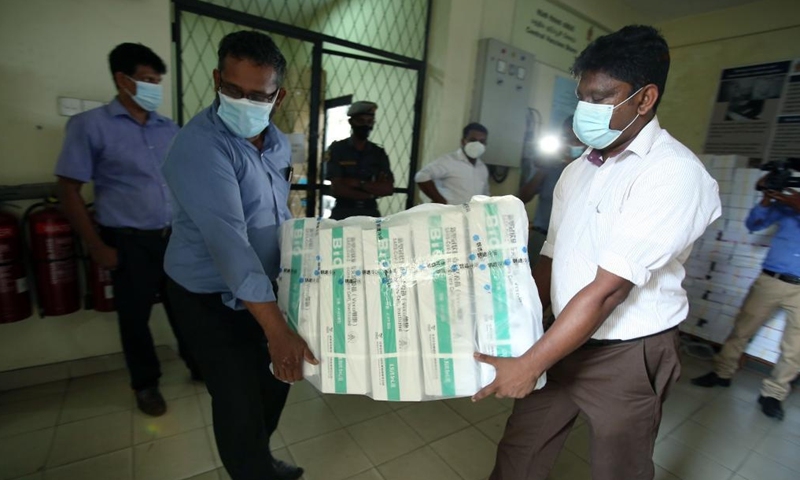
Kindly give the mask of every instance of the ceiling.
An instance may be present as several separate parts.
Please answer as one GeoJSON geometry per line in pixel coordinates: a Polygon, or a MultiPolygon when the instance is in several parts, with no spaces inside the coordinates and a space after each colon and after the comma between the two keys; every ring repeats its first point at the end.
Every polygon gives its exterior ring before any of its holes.
{"type": "Polygon", "coordinates": [[[648,23],[657,23],[681,17],[700,14],[723,9],[744,5],[750,3],[754,3],[760,0],[621,0],[634,10],[648,19],[648,23]]]}

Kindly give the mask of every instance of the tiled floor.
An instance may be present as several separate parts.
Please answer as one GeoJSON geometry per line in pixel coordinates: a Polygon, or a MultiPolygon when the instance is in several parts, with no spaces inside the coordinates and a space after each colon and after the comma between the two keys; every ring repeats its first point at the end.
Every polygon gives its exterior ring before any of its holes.
{"type": "MultiPolygon", "coordinates": [[[[166,362],[162,388],[170,406],[168,414],[159,418],[147,418],[135,410],[124,370],[0,393],[0,479],[36,480],[228,480],[214,447],[209,397],[204,386],[188,382],[188,374],[179,361],[166,362]]],[[[511,403],[490,398],[474,405],[467,399],[412,404],[376,402],[363,397],[319,395],[311,386],[301,383],[294,386],[283,419],[273,441],[276,455],[306,468],[305,480],[481,480],[487,478],[511,403]]],[[[760,376],[750,371],[740,372],[731,388],[702,389],[689,385],[688,379],[709,370],[709,363],[685,357],[683,378],[666,404],[661,434],[656,448],[657,480],[795,480],[800,478],[800,393],[786,401],[786,419],[781,423],[767,418],[756,407],[760,376]]],[[[550,478],[560,480],[589,480],[588,449],[588,425],[578,420],[550,478]]]]}

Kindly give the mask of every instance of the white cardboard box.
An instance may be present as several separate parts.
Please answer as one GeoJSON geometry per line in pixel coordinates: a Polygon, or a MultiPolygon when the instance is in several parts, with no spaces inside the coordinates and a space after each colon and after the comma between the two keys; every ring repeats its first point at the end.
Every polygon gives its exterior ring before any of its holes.
{"type": "Polygon", "coordinates": [[[427,216],[427,225],[416,226],[412,231],[415,259],[418,264],[416,272],[421,344],[425,394],[430,396],[447,397],[471,395],[480,388],[480,373],[478,365],[473,356],[475,349],[475,315],[472,296],[472,272],[468,257],[468,234],[465,216],[461,210],[427,216]]]}
{"type": "MultiPolygon", "coordinates": [[[[278,279],[278,304],[288,323],[304,338],[315,357],[320,359],[319,312],[318,251],[318,223],[316,219],[304,218],[286,221],[281,229],[281,272],[278,279]]],[[[320,387],[320,368],[304,361],[303,366],[304,377],[314,385],[320,387]]]]}
{"type": "Polygon", "coordinates": [[[366,315],[366,302],[363,275],[362,240],[361,229],[356,226],[344,226],[325,221],[319,231],[320,259],[320,312],[321,358],[322,392],[342,394],[368,394],[370,390],[370,372],[366,315]]]}
{"type": "MultiPolygon", "coordinates": [[[[524,354],[542,334],[542,321],[536,321],[533,312],[541,311],[541,303],[530,273],[530,266],[527,253],[527,226],[520,223],[526,218],[517,210],[524,208],[520,202],[509,201],[504,197],[497,198],[485,197],[473,197],[467,215],[471,243],[474,278],[473,287],[476,309],[476,321],[479,351],[490,355],[504,357],[515,357],[524,354]]],[[[494,380],[495,374],[493,367],[481,364],[481,376],[484,386],[494,380]]],[[[541,388],[546,381],[544,374],[537,383],[536,388],[541,388]]]]}
{"type": "Polygon", "coordinates": [[[366,229],[362,231],[365,272],[365,284],[371,372],[372,398],[379,400],[402,401],[420,401],[423,396],[418,329],[417,303],[414,295],[413,276],[406,265],[413,258],[409,224],[393,219],[387,222],[377,222],[376,229],[366,229]]]}

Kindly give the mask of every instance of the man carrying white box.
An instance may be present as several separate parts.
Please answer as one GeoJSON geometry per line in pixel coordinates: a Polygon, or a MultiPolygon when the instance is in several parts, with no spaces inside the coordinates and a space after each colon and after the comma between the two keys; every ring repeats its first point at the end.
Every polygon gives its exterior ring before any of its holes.
{"type": "MultiPolygon", "coordinates": [[[[714,371],[691,380],[694,385],[705,387],[730,386],[731,380],[739,365],[739,359],[753,337],[779,307],[787,311],[786,327],[781,342],[781,355],[769,378],[764,379],[760,393],[759,402],[765,415],[781,420],[784,415],[781,403],[790,393],[791,383],[800,371],[800,193],[788,189],[783,192],[766,190],[760,203],[752,209],[746,221],[747,228],[751,231],[761,231],[777,223],[778,230],[774,237],[761,274],[752,285],[742,308],[734,323],[734,327],[714,361],[714,371]]],[[[763,179],[758,184],[760,189],[763,179]]]]}
{"type": "Polygon", "coordinates": [[[555,190],[551,223],[534,276],[544,308],[551,302],[557,319],[543,337],[519,358],[497,358],[477,353],[476,358],[497,368],[496,380],[473,397],[477,400],[490,395],[518,398],[498,448],[492,480],[544,480],[551,469],[577,416],[583,411],[590,423],[593,480],[652,480],[655,471],[652,457],[664,399],[680,374],[677,325],[686,318],[689,304],[681,283],[692,244],[721,213],[717,186],[695,155],[661,128],[654,112],[663,93],[669,67],[669,49],[663,37],[652,27],[630,26],[594,41],[578,56],[572,71],[579,77],[578,98],[573,127],[580,141],[591,148],[566,168],[555,190]],[[541,390],[533,391],[537,378],[547,371],[548,382],[541,390]]]}

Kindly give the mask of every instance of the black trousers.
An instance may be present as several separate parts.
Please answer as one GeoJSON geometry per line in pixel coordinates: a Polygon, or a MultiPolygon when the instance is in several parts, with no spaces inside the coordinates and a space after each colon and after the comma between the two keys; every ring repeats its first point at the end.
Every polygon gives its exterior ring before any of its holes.
{"type": "Polygon", "coordinates": [[[215,437],[221,460],[233,480],[266,480],[274,477],[270,444],[270,437],[276,429],[291,386],[276,379],[269,370],[270,358],[267,340],[259,324],[247,310],[235,311],[222,304],[220,294],[199,294],[190,292],[169,278],[167,292],[177,312],[177,323],[199,365],[212,399],[212,409],[215,437]]]}
{"type": "Polygon", "coordinates": [[[340,220],[355,216],[381,217],[380,211],[376,208],[368,207],[343,207],[335,206],[331,213],[331,219],[336,220],[340,220]]]}
{"type": "Polygon", "coordinates": [[[163,303],[169,322],[178,341],[179,354],[192,372],[196,371],[196,366],[186,348],[185,343],[176,328],[171,305],[165,294],[166,278],[163,268],[164,256],[168,241],[168,237],[155,232],[148,232],[101,227],[101,236],[106,244],[117,249],[118,257],[118,268],[112,272],[115,306],[117,313],[122,346],[131,381],[131,387],[135,390],[156,387],[161,376],[160,364],[157,357],[149,323],[152,307],[159,295],[163,303]]]}

